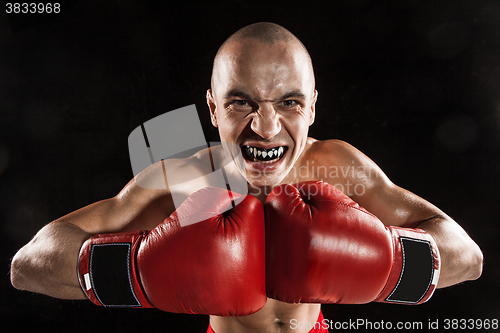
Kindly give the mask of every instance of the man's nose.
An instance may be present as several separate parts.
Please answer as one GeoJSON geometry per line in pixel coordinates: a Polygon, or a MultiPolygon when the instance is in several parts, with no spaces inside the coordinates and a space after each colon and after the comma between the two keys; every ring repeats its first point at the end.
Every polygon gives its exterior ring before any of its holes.
{"type": "Polygon", "coordinates": [[[272,105],[264,105],[259,107],[253,119],[252,118],[251,128],[254,132],[266,140],[270,139],[277,135],[281,130],[281,125],[280,121],[279,116],[275,110],[272,105]]]}

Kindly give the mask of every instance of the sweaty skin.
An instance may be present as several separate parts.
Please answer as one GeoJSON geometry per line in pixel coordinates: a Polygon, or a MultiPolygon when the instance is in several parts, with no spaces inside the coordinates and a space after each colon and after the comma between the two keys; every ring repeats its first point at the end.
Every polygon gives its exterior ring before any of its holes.
{"type": "MultiPolygon", "coordinates": [[[[215,59],[211,88],[207,92],[207,101],[213,125],[219,129],[222,145],[201,151],[189,158],[157,162],[129,182],[117,196],[93,204],[71,213],[45,226],[14,256],[11,267],[11,281],[16,288],[68,299],[86,299],[78,283],[76,264],[79,250],[83,242],[94,234],[138,230],[150,230],[160,223],[175,210],[171,195],[186,197],[200,188],[212,185],[206,175],[211,172],[211,161],[232,161],[223,165],[228,177],[246,177],[249,193],[263,202],[272,189],[280,184],[316,180],[322,180],[336,187],[378,217],[387,225],[422,228],[433,236],[439,248],[442,266],[438,288],[478,278],[482,270],[482,254],[479,248],[460,226],[434,205],[392,183],[377,165],[362,153],[345,142],[337,140],[318,141],[308,136],[308,130],[315,117],[315,104],[319,94],[315,89],[312,66],[308,53],[300,42],[285,33],[285,38],[265,41],[250,37],[230,38],[221,48],[215,59]],[[158,182],[165,183],[164,171],[183,181],[162,190],[152,190],[137,185],[158,182]],[[230,158],[241,151],[244,157],[242,161],[230,158]],[[272,157],[261,157],[270,153],[272,157]]],[[[210,322],[215,332],[306,332],[308,329],[291,329],[290,321],[315,323],[318,316],[321,304],[289,304],[268,298],[266,305],[258,312],[244,317],[210,317],[210,322]]]]}

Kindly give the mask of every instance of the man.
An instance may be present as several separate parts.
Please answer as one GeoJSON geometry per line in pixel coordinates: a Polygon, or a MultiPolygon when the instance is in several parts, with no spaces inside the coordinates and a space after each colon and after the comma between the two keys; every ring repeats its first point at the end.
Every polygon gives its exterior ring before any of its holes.
{"type": "MultiPolygon", "coordinates": [[[[347,143],[336,140],[321,141],[308,137],[308,128],[314,121],[317,96],[311,59],[303,44],[286,29],[272,23],[258,23],[246,27],[233,34],[220,48],[214,60],[211,88],[207,92],[207,100],[213,125],[219,129],[222,146],[202,151],[187,159],[167,161],[154,164],[131,181],[116,197],[98,202],[71,213],[49,224],[40,230],[34,238],[17,253],[12,262],[11,281],[16,288],[68,299],[85,299],[92,287],[83,292],[84,282],[80,282],[75,264],[78,260],[83,244],[97,234],[113,234],[127,231],[154,230],[178,208],[173,205],[169,188],[153,190],[137,185],[146,183],[164,182],[164,173],[177,173],[193,180],[176,190],[188,201],[195,192],[213,184],[204,176],[210,172],[206,166],[229,155],[231,162],[224,166],[229,178],[243,175],[248,183],[248,193],[264,204],[272,190],[283,184],[295,184],[298,188],[303,182],[320,180],[339,189],[374,215],[387,226],[399,226],[410,232],[417,227],[437,244],[440,260],[438,289],[464,281],[478,279],[482,270],[482,252],[460,226],[439,209],[423,199],[393,184],[371,160],[347,143]],[[241,154],[243,158],[237,159],[236,154],[241,154]]],[[[315,323],[321,320],[320,304],[295,301],[286,302],[269,298],[243,316],[211,314],[209,331],[222,332],[309,332],[312,326],[292,327],[291,323],[315,323]]],[[[266,239],[268,249],[272,247],[274,239],[266,239]]],[[[266,225],[271,226],[274,222],[266,218],[266,225]]],[[[143,289],[148,289],[147,282],[142,282],[143,289]]],[[[147,298],[155,297],[146,290],[147,298]]],[[[270,281],[266,275],[266,285],[270,281]]]]}

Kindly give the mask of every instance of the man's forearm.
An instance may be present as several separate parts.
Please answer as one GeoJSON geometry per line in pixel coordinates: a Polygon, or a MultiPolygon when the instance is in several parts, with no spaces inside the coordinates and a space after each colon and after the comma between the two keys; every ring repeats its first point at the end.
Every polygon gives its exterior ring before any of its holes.
{"type": "Polygon", "coordinates": [[[418,225],[418,228],[422,229],[430,234],[435,240],[440,252],[441,260],[441,270],[438,284],[438,288],[447,287],[462,282],[479,278],[482,272],[483,255],[479,247],[456,222],[447,217],[436,217],[418,225]]]}
{"type": "Polygon", "coordinates": [[[79,285],[77,273],[78,256],[80,248],[84,241],[91,236],[76,226],[69,223],[55,221],[49,224],[40,230],[31,241],[18,251],[12,260],[11,269],[11,283],[15,288],[45,294],[53,297],[67,299],[82,299],[86,298],[79,285]]]}

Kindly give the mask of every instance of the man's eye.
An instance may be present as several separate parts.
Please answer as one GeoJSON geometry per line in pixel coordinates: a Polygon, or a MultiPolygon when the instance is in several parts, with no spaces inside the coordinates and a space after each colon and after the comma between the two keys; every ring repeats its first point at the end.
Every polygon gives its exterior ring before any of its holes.
{"type": "Polygon", "coordinates": [[[247,106],[248,104],[249,103],[245,100],[233,100],[231,104],[234,104],[238,106],[247,106]]]}
{"type": "Polygon", "coordinates": [[[287,107],[292,107],[298,105],[296,104],[300,104],[295,100],[286,100],[282,102],[283,105],[287,107]]]}

